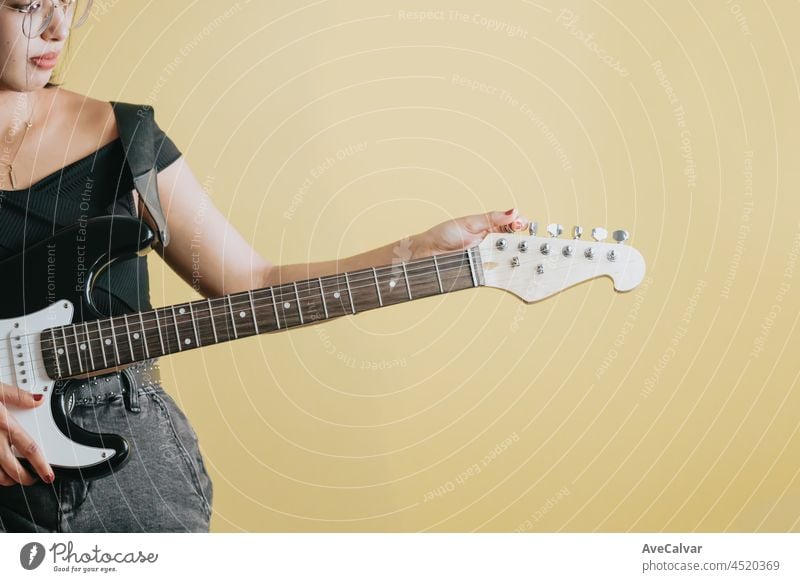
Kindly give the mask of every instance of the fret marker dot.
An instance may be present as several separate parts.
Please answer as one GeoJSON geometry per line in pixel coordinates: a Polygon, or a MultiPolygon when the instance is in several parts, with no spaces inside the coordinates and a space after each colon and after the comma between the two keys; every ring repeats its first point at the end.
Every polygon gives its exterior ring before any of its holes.
{"type": "Polygon", "coordinates": [[[81,343],[80,346],[79,346],[81,350],[85,350],[86,349],[86,345],[83,343],[81,343]]]}
{"type": "Polygon", "coordinates": [[[337,291],[338,292],[334,292],[333,297],[337,299],[340,298],[341,294],[337,291]]]}
{"type": "Polygon", "coordinates": [[[58,350],[57,350],[59,355],[63,355],[64,353],[64,349],[62,348],[58,348],[58,350]]]}
{"type": "Polygon", "coordinates": [[[133,338],[135,339],[139,339],[139,334],[138,332],[134,332],[133,334],[133,338]]]}
{"type": "Polygon", "coordinates": [[[184,314],[185,312],[185,308],[179,308],[178,312],[181,314],[184,314]]]}
{"type": "Polygon", "coordinates": [[[288,309],[292,306],[291,305],[289,302],[285,302],[284,305],[284,309],[288,309]]]}
{"type": "Polygon", "coordinates": [[[107,345],[111,345],[111,343],[112,343],[110,339],[105,339],[105,344],[107,345]]]}
{"type": "Polygon", "coordinates": [[[192,341],[188,338],[187,337],[184,341],[185,344],[190,344],[191,342],[192,341]]]}
{"type": "Polygon", "coordinates": [[[390,288],[394,288],[396,285],[396,280],[393,279],[389,281],[389,286],[390,288]]]}
{"type": "Polygon", "coordinates": [[[239,318],[244,318],[246,315],[245,311],[240,311],[239,316],[241,317],[239,318]]]}

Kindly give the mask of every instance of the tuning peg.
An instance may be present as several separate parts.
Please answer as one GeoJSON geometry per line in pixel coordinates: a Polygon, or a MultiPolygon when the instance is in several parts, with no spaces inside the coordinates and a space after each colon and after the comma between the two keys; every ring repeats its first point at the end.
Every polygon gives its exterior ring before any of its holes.
{"type": "Polygon", "coordinates": [[[535,221],[531,221],[533,222],[529,222],[529,235],[532,236],[536,236],[538,227],[538,223],[535,221]]]}
{"type": "Polygon", "coordinates": [[[604,240],[607,238],[608,234],[607,230],[601,227],[596,227],[592,229],[592,237],[594,240],[599,242],[604,240]]]}
{"type": "Polygon", "coordinates": [[[576,226],[573,227],[572,232],[573,239],[580,239],[582,235],[583,231],[582,227],[576,225],[576,226]]]}
{"type": "Polygon", "coordinates": [[[547,231],[551,237],[556,237],[560,236],[563,232],[563,228],[561,224],[552,223],[547,226],[547,231]]]}
{"type": "Polygon", "coordinates": [[[615,230],[612,235],[613,239],[620,244],[625,242],[629,236],[628,232],[624,230],[615,230]]]}

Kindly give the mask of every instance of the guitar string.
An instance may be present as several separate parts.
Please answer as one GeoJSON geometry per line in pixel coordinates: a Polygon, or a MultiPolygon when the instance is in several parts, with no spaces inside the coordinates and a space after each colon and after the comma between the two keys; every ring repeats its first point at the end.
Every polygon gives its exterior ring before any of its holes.
{"type": "MultiPolygon", "coordinates": [[[[480,258],[479,247],[475,246],[459,251],[437,255],[436,267],[439,267],[440,272],[458,268],[465,268],[470,266],[471,258],[467,253],[475,250],[480,258]],[[461,263],[467,261],[459,267],[447,267],[456,262],[461,263]]],[[[249,305],[249,294],[246,290],[218,297],[196,300],[163,307],[158,307],[142,312],[143,314],[182,306],[191,303],[204,303],[210,299],[211,302],[220,301],[224,303],[230,295],[248,295],[248,297],[236,299],[235,305],[249,305]]],[[[306,291],[315,291],[306,295],[301,295],[301,299],[307,299],[313,297],[319,297],[318,280],[321,279],[330,283],[331,279],[336,279],[338,288],[338,280],[345,278],[345,272],[294,282],[298,285],[307,285],[306,291]]],[[[371,288],[375,287],[374,277],[371,272],[372,267],[351,272],[355,275],[365,274],[363,278],[349,278],[351,271],[347,273],[351,289],[371,288]],[[352,285],[363,281],[370,281],[364,285],[352,285]]],[[[407,268],[406,273],[412,273],[417,271],[428,270],[433,265],[432,256],[419,258],[405,264],[407,268]],[[427,267],[423,263],[431,263],[427,267]]],[[[283,284],[248,290],[252,293],[260,293],[271,292],[267,299],[271,299],[275,288],[284,288],[292,285],[292,282],[283,284]]],[[[276,301],[280,300],[284,303],[287,298],[291,301],[296,301],[296,293],[292,290],[275,295],[276,301]]],[[[402,265],[388,265],[373,268],[377,272],[396,270],[402,268],[402,265]]],[[[123,318],[124,314],[112,316],[106,315],[94,320],[89,321],[95,325],[97,321],[106,322],[113,318],[123,318]]],[[[35,332],[30,334],[22,334],[20,338],[33,336],[41,332],[35,332]]],[[[76,324],[69,323],[55,328],[66,327],[76,324]]],[[[139,312],[127,315],[134,318],[139,312]]],[[[505,267],[509,269],[518,267],[505,267]]],[[[557,239],[566,241],[568,239],[557,239]]],[[[157,327],[147,329],[157,329],[157,327]]]]}
{"type": "MultiPolygon", "coordinates": [[[[222,306],[216,306],[211,309],[218,309],[222,308],[226,310],[226,314],[214,314],[203,305],[198,309],[198,313],[192,318],[195,322],[201,322],[212,319],[217,319],[221,317],[225,318],[225,325],[224,329],[228,331],[234,327],[228,325],[228,319],[231,315],[231,309],[227,303],[222,306]],[[205,315],[200,315],[200,309],[205,309],[205,315]]],[[[137,321],[135,315],[129,315],[133,320],[133,331],[144,330],[144,332],[153,331],[160,329],[166,332],[169,339],[174,339],[176,342],[179,338],[178,333],[173,334],[173,330],[171,328],[175,325],[174,321],[150,327],[142,327],[141,322],[137,321]]],[[[122,339],[129,338],[129,334],[126,330],[121,333],[117,331],[121,328],[130,328],[130,319],[127,327],[124,321],[113,328],[113,332],[110,325],[104,329],[101,327],[101,331],[113,336],[113,341],[117,340],[117,347],[120,345],[118,341],[122,335],[122,339]]],[[[67,324],[54,329],[60,329],[60,327],[67,327],[74,326],[76,333],[87,338],[86,342],[92,342],[100,340],[100,336],[92,337],[96,330],[89,329],[90,333],[88,336],[85,330],[80,328],[84,323],[80,322],[75,324],[67,324]]],[[[371,283],[364,285],[351,285],[351,289],[371,288],[375,289],[374,278],[367,276],[362,279],[355,279],[354,282],[365,281],[369,280],[371,283]]],[[[239,300],[230,303],[240,307],[245,306],[245,311],[250,308],[251,304],[248,292],[244,290],[243,294],[248,295],[248,297],[242,297],[240,302],[239,300]]],[[[306,295],[300,297],[307,299],[311,297],[318,298],[320,296],[318,287],[310,286],[314,280],[302,281],[309,284],[308,290],[316,292],[306,295]]],[[[272,314],[274,310],[274,306],[268,305],[264,305],[257,307],[253,304],[253,308],[258,312],[272,314]]],[[[448,267],[446,263],[439,263],[445,267],[439,271],[445,273],[459,269],[467,269],[468,264],[462,264],[457,267],[448,267]]],[[[67,347],[73,347],[80,343],[87,343],[74,340],[73,334],[70,333],[66,342],[60,345],[67,347]]],[[[281,297],[291,298],[291,301],[296,301],[296,296],[292,291],[281,297]]],[[[98,321],[103,322],[109,322],[109,319],[103,319],[101,320],[92,320],[86,324],[91,324],[96,326],[98,321]]],[[[506,270],[517,269],[520,267],[507,266],[495,268],[506,270]]],[[[154,311],[160,310],[163,311],[181,305],[177,303],[175,306],[171,306],[164,308],[158,308],[154,311]]],[[[560,269],[567,268],[574,266],[569,264],[565,265],[563,263],[556,268],[560,269]]],[[[171,313],[166,313],[163,318],[173,318],[171,313]]],[[[269,301],[272,295],[258,299],[269,301]]],[[[54,348],[42,349],[42,354],[53,349],[54,348]]],[[[115,316],[116,319],[124,319],[124,316],[115,316]]],[[[156,323],[155,318],[146,323],[156,323]]],[[[224,298],[215,298],[211,301],[222,299],[224,302],[224,298]]],[[[177,325],[183,325],[189,322],[185,321],[177,325]]],[[[199,303],[203,304],[206,302],[200,299],[199,303]]],[[[348,312],[341,315],[349,315],[352,313],[348,312]]],[[[261,291],[269,290],[272,288],[266,288],[261,291]]],[[[552,270],[552,265],[547,269],[552,270]]],[[[185,311],[182,315],[188,315],[185,311]]],[[[300,327],[295,325],[289,327],[300,327]]],[[[178,353],[180,350],[171,353],[178,353]]],[[[145,348],[140,348],[143,352],[145,348]]],[[[203,346],[194,346],[198,348],[203,346]]],[[[418,271],[423,269],[415,269],[418,271]]],[[[316,322],[321,320],[313,320],[316,322]]],[[[141,312],[144,313],[151,313],[149,312],[141,312]]],[[[269,330],[271,331],[278,331],[277,330],[269,330]]],[[[129,347],[122,349],[129,349],[129,347]]]]}
{"type": "MultiPolygon", "coordinates": [[[[462,269],[466,270],[470,265],[471,260],[468,254],[468,250],[473,251],[479,250],[476,246],[469,249],[449,254],[437,255],[437,263],[440,269],[440,274],[462,269]],[[455,267],[449,266],[458,262],[458,266],[455,267]],[[438,257],[442,257],[444,259],[439,261],[438,257]]],[[[206,308],[206,315],[193,317],[194,321],[199,322],[211,319],[217,319],[220,317],[225,317],[225,328],[228,332],[232,327],[227,324],[228,314],[222,315],[212,313],[213,310],[222,307],[230,312],[230,304],[241,306],[246,306],[250,310],[251,303],[249,300],[250,293],[244,290],[241,294],[247,296],[238,298],[234,301],[230,301],[223,306],[213,306],[214,301],[221,301],[224,303],[230,294],[224,297],[211,298],[212,304],[212,311],[206,308]]],[[[414,273],[422,270],[426,270],[426,275],[432,274],[430,267],[432,264],[432,257],[425,257],[415,260],[415,263],[406,263],[406,270],[410,278],[418,278],[414,273]]],[[[350,289],[375,288],[374,276],[370,276],[369,269],[354,272],[358,275],[365,275],[362,277],[355,277],[350,280],[351,284],[350,289]],[[363,285],[357,284],[366,281],[370,283],[363,285]]],[[[128,318],[134,318],[133,326],[138,326],[143,332],[161,330],[167,332],[168,339],[179,339],[179,334],[170,335],[170,324],[167,323],[150,327],[142,327],[136,319],[136,314],[128,314],[128,318]]],[[[316,291],[305,295],[301,295],[301,299],[307,299],[313,297],[320,297],[317,279],[309,279],[298,283],[298,293],[301,289],[299,285],[305,285],[308,287],[302,291],[316,291]],[[312,285],[317,282],[317,286],[312,285]]],[[[113,336],[112,342],[116,343],[115,350],[120,346],[120,339],[129,337],[127,331],[120,334],[116,330],[128,327],[124,322],[114,326],[113,333],[110,324],[107,329],[100,329],[113,336]],[[123,338],[118,337],[122,334],[123,338]]],[[[90,328],[90,334],[87,335],[85,329],[81,329],[83,321],[75,324],[71,323],[55,328],[74,326],[76,332],[82,336],[86,336],[89,343],[100,340],[99,334],[97,338],[92,337],[93,330],[90,328]]],[[[253,290],[249,290],[253,293],[263,292],[269,292],[270,296],[258,298],[262,300],[270,300],[272,297],[273,289],[277,287],[282,288],[292,284],[290,283],[282,285],[253,290]]],[[[292,290],[285,293],[281,292],[280,295],[275,295],[275,302],[280,296],[282,303],[284,298],[288,298],[292,301],[297,301],[296,295],[292,290]]],[[[399,266],[391,266],[375,267],[376,273],[394,270],[402,268],[402,264],[399,266]]],[[[344,273],[320,277],[324,280],[336,279],[337,281],[344,278],[344,273]]],[[[263,311],[270,314],[274,311],[267,306],[256,307],[252,306],[257,313],[263,311]]],[[[97,320],[88,321],[85,323],[97,326],[98,321],[102,323],[109,323],[109,317],[97,320]]],[[[63,345],[68,348],[76,346],[79,342],[74,342],[71,333],[70,338],[63,345]]],[[[152,310],[154,312],[166,310],[181,305],[177,304],[174,306],[156,308],[152,310]]],[[[574,266],[571,264],[567,264],[561,263],[555,266],[559,269],[574,266]]],[[[520,268],[507,265],[496,269],[509,270],[520,268]]],[[[43,354],[56,348],[48,348],[41,350],[43,354]]],[[[13,367],[13,365],[0,366],[0,370],[7,368],[13,367]]],[[[551,265],[547,269],[551,271],[555,267],[551,265]]],[[[114,316],[114,318],[123,318],[123,316],[114,316]]],[[[179,350],[171,353],[177,353],[184,350],[179,350]]],[[[205,303],[202,299],[197,303],[205,303]]],[[[352,314],[348,312],[342,315],[347,315],[352,314]]],[[[164,316],[171,317],[171,313],[164,316]]],[[[148,323],[155,323],[154,319],[148,323]]],[[[105,349],[101,343],[101,350],[105,349]]],[[[150,311],[140,313],[150,313],[150,311]]],[[[90,359],[86,357],[87,362],[90,359]]],[[[30,336],[35,334],[27,334],[30,336]]]]}
{"type": "MultiPolygon", "coordinates": [[[[272,311],[273,307],[271,301],[274,295],[276,303],[297,302],[298,295],[301,300],[316,299],[321,298],[320,287],[316,278],[295,283],[299,286],[296,294],[291,283],[230,294],[222,297],[210,298],[214,310],[223,310],[227,312],[224,317],[230,317],[231,306],[242,308],[250,306],[249,294],[253,294],[255,299],[259,301],[270,301],[269,305],[259,307],[272,311]],[[292,287],[292,290],[275,294],[271,291],[277,287],[287,287],[292,287]],[[227,299],[233,295],[240,295],[232,300],[227,299]],[[222,303],[214,306],[214,302],[222,303]],[[306,287],[301,287],[302,283],[306,287]]],[[[469,262],[466,258],[452,261],[438,262],[439,272],[443,275],[447,275],[457,271],[471,272],[469,262]]],[[[375,278],[372,273],[358,273],[366,275],[364,277],[352,278],[348,275],[349,287],[351,291],[363,289],[376,289],[375,278]]],[[[181,303],[140,312],[144,315],[156,311],[166,312],[164,317],[173,318],[169,310],[197,303],[198,310],[203,309],[208,313],[207,298],[185,303],[181,303]]],[[[415,269],[407,269],[409,284],[418,279],[422,279],[434,275],[435,271],[426,266],[415,269]]],[[[340,283],[334,290],[330,286],[325,290],[325,295],[331,295],[333,291],[346,292],[348,286],[340,283]]],[[[124,326],[124,315],[113,316],[115,320],[123,320],[116,328],[124,326]]],[[[381,275],[377,275],[380,282],[384,288],[387,282],[384,278],[381,282],[381,275]]],[[[69,323],[59,327],[79,326],[83,323],[73,324],[69,323]]],[[[137,318],[137,314],[128,314],[129,321],[137,318]]],[[[109,317],[98,320],[102,323],[109,322],[109,317]]],[[[338,277],[345,283],[343,274],[338,277]]],[[[153,330],[159,327],[155,326],[145,330],[153,330]]],[[[97,320],[93,320],[89,323],[96,325],[97,320]]],[[[179,315],[190,315],[186,311],[179,315]]],[[[222,317],[224,316],[218,313],[214,317],[222,317]]],[[[435,283],[436,279],[432,279],[430,283],[435,283]]],[[[341,301],[340,297],[334,301],[341,301]]],[[[112,331],[109,325],[108,332],[112,331]]],[[[151,319],[150,323],[156,322],[151,319]]],[[[167,326],[172,324],[163,324],[167,326]]]]}
{"type": "MultiPolygon", "coordinates": [[[[205,312],[198,310],[192,318],[177,325],[184,325],[193,319],[196,322],[202,322],[212,319],[216,320],[222,317],[225,319],[225,324],[224,329],[229,332],[234,326],[228,324],[228,320],[232,315],[230,307],[227,305],[223,305],[226,312],[224,315],[220,314],[214,314],[205,307],[205,312]]],[[[82,342],[79,339],[76,343],[72,334],[69,334],[65,343],[58,345],[72,348],[81,343],[87,343],[99,341],[102,338],[98,335],[94,337],[96,330],[90,328],[89,333],[87,336],[85,329],[81,329],[82,323],[75,324],[66,324],[64,327],[74,326],[76,331],[79,336],[86,338],[86,341],[82,342]]],[[[164,343],[169,343],[169,340],[179,341],[180,337],[178,333],[173,333],[172,329],[175,325],[174,321],[165,322],[159,326],[158,325],[151,327],[142,327],[140,322],[135,319],[135,316],[130,316],[134,318],[133,323],[133,328],[134,332],[141,330],[144,330],[144,332],[158,330],[159,328],[167,333],[167,341],[164,343]]],[[[116,340],[129,338],[132,333],[130,335],[126,330],[121,333],[117,332],[120,328],[126,328],[125,323],[123,322],[114,328],[113,333],[111,327],[103,329],[101,328],[104,333],[113,336],[112,342],[116,340]]],[[[262,305],[257,307],[253,306],[257,314],[267,314],[272,315],[275,307],[271,305],[262,305]]],[[[249,299],[244,299],[240,302],[232,302],[234,305],[245,306],[244,312],[251,308],[249,299]]],[[[199,343],[191,347],[187,347],[187,350],[199,347],[203,347],[208,344],[199,343]]],[[[374,282],[368,285],[360,286],[356,286],[355,288],[374,288],[374,282]]],[[[573,265],[562,265],[554,268],[561,270],[562,269],[571,267],[573,265]]],[[[505,266],[507,267],[498,267],[498,269],[509,270],[517,267],[505,266]]],[[[315,293],[304,297],[319,297],[319,291],[315,293]]],[[[164,316],[167,319],[172,318],[172,314],[169,313],[164,316]]],[[[284,326],[283,328],[271,329],[270,332],[279,330],[280,329],[287,329],[284,326]]],[[[179,349],[173,352],[169,352],[169,354],[178,353],[183,349],[179,349]]],[[[296,301],[293,293],[289,294],[293,301],[296,301]]],[[[130,345],[121,349],[130,351],[130,345]]],[[[342,316],[351,315],[349,311],[342,314],[342,316]]],[[[154,319],[147,322],[148,323],[157,323],[154,319]]],[[[54,349],[53,348],[49,348],[41,351],[44,352],[54,349]]],[[[445,271],[449,270],[451,271],[456,269],[454,268],[446,268],[445,271]]],[[[86,322],[96,325],[96,319],[91,322],[86,322]]],[[[466,265],[461,265],[458,269],[462,268],[466,269],[466,265]]],[[[144,353],[144,347],[137,348],[144,353]]],[[[322,319],[317,320],[313,322],[326,321],[322,319]]],[[[554,267],[552,266],[548,269],[552,271],[554,267]]],[[[287,327],[302,327],[297,325],[287,327]]],[[[116,348],[120,346],[119,340],[118,342],[116,348]]],[[[435,295],[424,296],[426,297],[437,296],[435,295]]],[[[268,297],[263,299],[269,300],[271,298],[268,297]]],[[[185,311],[182,315],[188,315],[185,311]]],[[[185,338],[189,336],[189,334],[185,334],[185,338]]],[[[137,346],[139,346],[139,340],[137,340],[137,346]]],[[[218,306],[213,309],[217,309],[221,306],[218,306]]],[[[168,308],[158,308],[161,309],[170,309],[168,308]]],[[[145,341],[148,339],[145,335],[145,341]]],[[[101,344],[101,349],[104,350],[104,349],[101,344]]],[[[600,273],[598,274],[602,275],[605,273],[600,273]]],[[[202,299],[200,303],[204,303],[202,299]]],[[[287,321],[285,317],[283,321],[287,321]]],[[[108,321],[107,319],[100,321],[108,321]]],[[[250,335],[243,337],[251,337],[250,335]]],[[[128,325],[129,329],[132,326],[128,325]]],[[[237,339],[235,338],[229,338],[230,339],[237,339]]],[[[309,289],[313,289],[311,286],[309,289]]]]}
{"type": "MultiPolygon", "coordinates": [[[[445,275],[460,270],[466,270],[470,267],[466,249],[455,254],[460,256],[444,255],[447,259],[439,261],[437,254],[437,264],[440,274],[445,275]]],[[[238,297],[232,301],[227,300],[231,294],[222,297],[210,298],[214,310],[224,309],[229,312],[230,308],[229,305],[240,306],[245,306],[249,309],[250,304],[248,291],[241,291],[242,297],[238,297]],[[221,305],[213,305],[215,302],[221,302],[221,305]]],[[[125,329],[124,315],[120,314],[112,317],[116,320],[124,320],[115,325],[113,335],[109,316],[95,320],[85,322],[96,327],[98,322],[102,324],[107,324],[107,328],[101,328],[104,335],[107,333],[118,340],[120,335],[127,337],[127,332],[120,333],[116,330],[125,329]]],[[[365,273],[363,269],[355,272],[361,276],[350,278],[348,273],[348,278],[351,290],[375,288],[374,276],[369,272],[365,273]],[[366,284],[361,285],[364,281],[366,284]]],[[[420,263],[427,262],[427,258],[419,259],[416,268],[407,268],[406,272],[409,274],[409,283],[414,279],[420,279],[427,275],[432,275],[435,271],[430,269],[434,262],[430,261],[430,266],[425,266],[420,263]],[[421,271],[425,271],[425,273],[417,274],[421,271]]],[[[304,294],[297,293],[301,299],[320,298],[319,286],[313,286],[313,283],[317,283],[317,279],[304,280],[298,283],[298,292],[303,291],[316,291],[312,293],[304,294]],[[299,284],[307,284],[307,289],[301,289],[299,284]]],[[[270,305],[257,307],[256,310],[264,310],[272,314],[273,310],[271,302],[272,298],[272,290],[278,287],[285,287],[293,283],[279,285],[260,289],[250,290],[254,295],[257,293],[270,293],[265,296],[259,296],[259,300],[266,301],[270,301],[270,305]]],[[[296,303],[297,298],[293,290],[275,295],[275,301],[283,303],[287,298],[296,303]]],[[[83,322],[70,323],[55,327],[54,329],[66,328],[72,326],[76,327],[76,332],[85,336],[85,329],[79,329],[83,326],[83,322]]],[[[213,318],[230,317],[228,312],[224,316],[220,314],[205,315],[201,317],[195,314],[194,321],[200,321],[209,320],[213,318]]],[[[144,328],[144,331],[168,330],[172,323],[165,323],[163,324],[144,328]]],[[[165,311],[175,307],[189,304],[176,304],[171,306],[155,308],[152,310],[141,312],[143,315],[158,311],[165,311]]],[[[129,323],[134,323],[132,324],[142,330],[137,314],[127,314],[129,323]]],[[[333,279],[344,279],[344,273],[336,275],[332,275],[321,277],[323,281],[333,279]]],[[[375,267],[376,272],[402,268],[402,266],[392,267],[393,266],[375,267]]],[[[71,331],[67,340],[63,345],[67,347],[73,347],[77,344],[73,341],[71,331]]],[[[31,334],[27,334],[19,336],[21,338],[34,336],[42,332],[36,332],[31,334]]],[[[208,299],[204,300],[196,300],[191,303],[207,304],[208,299]]],[[[336,290],[342,291],[346,291],[346,286],[340,284],[336,290]]],[[[172,318],[172,313],[167,313],[162,317],[167,318],[172,318]]],[[[43,354],[55,348],[42,349],[43,354]]],[[[150,319],[149,323],[155,323],[155,319],[150,319]]],[[[91,340],[96,342],[100,337],[91,340]]],[[[206,313],[209,313],[209,309],[205,308],[206,313]]],[[[0,371],[5,367],[0,366],[0,371]]],[[[187,315],[186,311],[181,315],[187,315]]]]}

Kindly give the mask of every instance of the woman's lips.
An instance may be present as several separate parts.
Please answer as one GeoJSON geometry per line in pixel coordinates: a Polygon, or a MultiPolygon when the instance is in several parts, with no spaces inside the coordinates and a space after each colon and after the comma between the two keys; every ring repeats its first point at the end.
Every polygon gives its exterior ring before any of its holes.
{"type": "Polygon", "coordinates": [[[55,52],[49,53],[36,57],[31,58],[30,61],[40,68],[47,69],[51,69],[55,67],[57,63],[58,57],[60,53],[55,52]]]}

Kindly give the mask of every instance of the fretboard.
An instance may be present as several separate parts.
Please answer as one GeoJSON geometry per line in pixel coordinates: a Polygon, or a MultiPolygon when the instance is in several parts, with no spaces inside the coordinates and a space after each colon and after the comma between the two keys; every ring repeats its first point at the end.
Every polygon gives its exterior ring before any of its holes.
{"type": "Polygon", "coordinates": [[[483,285],[483,271],[478,247],[467,250],[418,259],[407,262],[326,276],[159,308],[147,311],[49,328],[41,332],[41,346],[44,364],[48,375],[54,379],[71,377],[161,356],[261,334],[294,328],[382,307],[483,285]]]}

